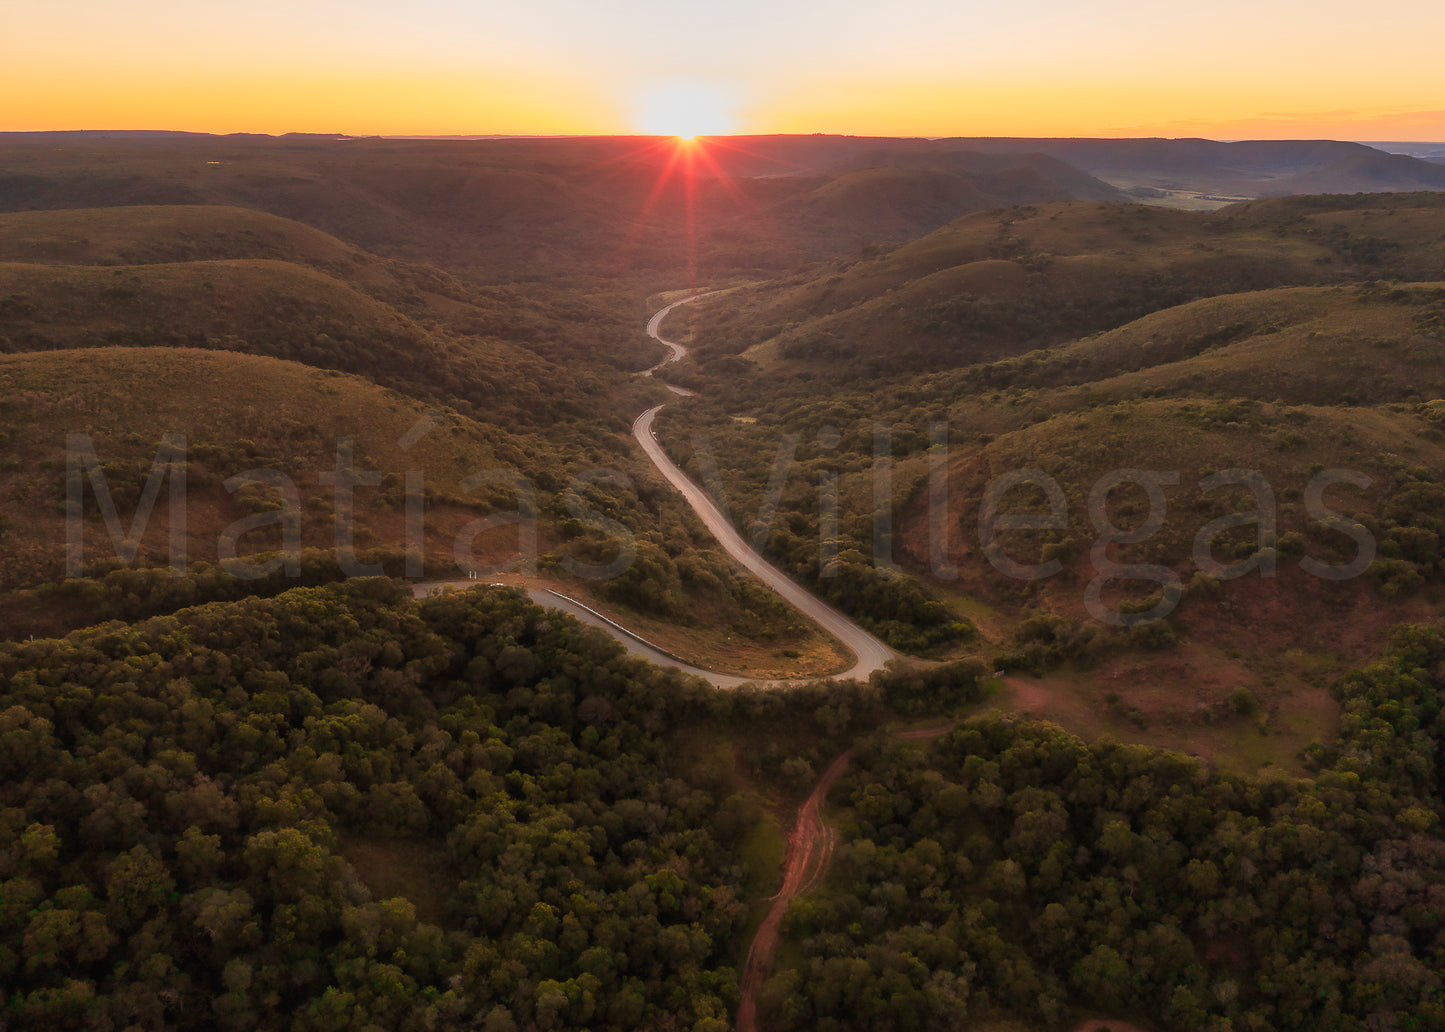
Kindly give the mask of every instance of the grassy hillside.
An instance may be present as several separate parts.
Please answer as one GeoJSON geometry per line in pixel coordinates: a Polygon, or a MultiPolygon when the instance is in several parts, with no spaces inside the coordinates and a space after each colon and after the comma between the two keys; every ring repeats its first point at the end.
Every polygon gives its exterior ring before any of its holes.
{"type": "Polygon", "coordinates": [[[165,481],[138,547],[137,572],[127,571],[90,481],[85,485],[84,564],[97,580],[54,587],[66,574],[67,434],[83,431],[91,440],[123,534],[128,537],[164,436],[181,433],[186,440],[185,553],[196,570],[233,555],[259,558],[286,545],[274,517],[262,527],[240,522],[278,516],[288,503],[274,486],[224,484],[227,479],[254,469],[277,470],[294,484],[303,580],[334,579],[344,541],[335,532],[340,441],[351,441],[349,469],[381,478],[354,490],[354,546],[368,564],[380,561],[390,575],[419,576],[423,571],[402,561],[409,543],[406,477],[420,475],[425,498],[421,565],[431,577],[461,578],[459,553],[485,567],[515,563],[526,551],[514,521],[483,529],[469,548],[467,526],[482,516],[514,514],[526,503],[506,478],[520,478],[534,495],[539,539],[530,559],[544,581],[588,598],[631,624],[667,623],[682,629],[675,646],[685,657],[727,664],[736,648],[748,654],[748,669],[769,669],[788,653],[823,673],[834,665],[833,647],[772,594],[738,573],[701,526],[632,454],[622,433],[558,435],[510,431],[348,375],[270,358],[220,351],[115,347],[0,356],[0,438],[6,446],[0,528],[0,583],[6,588],[0,631],[9,635],[67,629],[104,617],[132,618],[202,599],[285,589],[297,582],[291,573],[237,585],[210,571],[187,580],[143,571],[170,563],[170,480],[165,481]],[[620,577],[598,580],[577,571],[614,560],[625,541],[637,558],[620,577]],[[600,482],[570,482],[606,470],[614,471],[600,482]],[[480,473],[490,478],[469,488],[463,480],[480,473]]]}
{"type": "MultiPolygon", "coordinates": [[[[653,138],[464,141],[286,140],[184,136],[158,140],[12,136],[0,139],[0,211],[146,205],[225,205],[256,209],[299,221],[387,257],[435,264],[477,282],[525,285],[546,292],[586,284],[641,283],[645,291],[677,286],[679,276],[771,274],[881,241],[902,242],[968,211],[1003,204],[1098,196],[1109,188],[1081,172],[1034,159],[957,165],[926,176],[895,176],[882,195],[864,181],[861,198],[810,197],[835,177],[856,178],[855,167],[835,168],[868,148],[850,140],[833,149],[823,140],[766,140],[756,153],[747,140],[679,149],[676,141],[653,138]],[[877,206],[855,202],[872,197],[887,201],[877,206]]],[[[840,193],[855,194],[858,184],[843,183],[840,193]]]]}
{"type": "Polygon", "coordinates": [[[1214,214],[1120,205],[1042,205],[969,215],[919,240],[865,259],[837,263],[821,272],[729,292],[701,303],[697,315],[700,363],[740,356],[768,370],[864,376],[965,365],[1017,354],[1111,328],[1153,312],[1201,298],[1262,288],[1380,278],[1433,280],[1445,277],[1445,203],[1439,194],[1340,199],[1344,203],[1258,202],[1214,214]]]}
{"type": "Polygon", "coordinates": [[[501,424],[535,426],[595,418],[626,385],[630,372],[651,359],[627,307],[582,295],[558,301],[525,299],[507,291],[470,286],[434,268],[379,258],[296,222],[242,209],[189,206],[31,212],[0,216],[0,255],[27,261],[0,263],[0,348],[15,351],[103,345],[204,347],[268,355],[353,373],[501,424]]]}
{"type": "MultiPolygon", "coordinates": [[[[221,530],[244,516],[278,506],[281,497],[269,489],[244,491],[232,497],[221,484],[226,478],[257,467],[281,470],[296,483],[303,507],[302,540],[307,547],[331,546],[334,491],[322,487],[322,475],[336,469],[338,439],[354,442],[354,468],[390,474],[383,489],[357,492],[358,544],[404,548],[402,476],[409,468],[424,471],[427,486],[440,497],[459,497],[462,477],[503,463],[560,475],[556,457],[521,438],[450,413],[409,450],[401,449],[405,438],[431,411],[424,403],[356,378],[263,357],[188,349],[167,350],[114,348],[0,356],[7,448],[5,582],[11,588],[59,578],[63,561],[67,432],[89,433],[124,523],[133,512],[162,438],[171,433],[186,435],[188,453],[188,548],[193,559],[215,561],[221,530]]],[[[161,503],[146,533],[143,554],[164,563],[167,555],[167,507],[161,503]]],[[[97,509],[88,510],[89,558],[113,558],[97,509]]],[[[468,506],[440,508],[432,542],[439,551],[444,530],[455,525],[468,506]]],[[[278,546],[277,527],[255,532],[251,548],[278,546]]]]}
{"type": "MultiPolygon", "coordinates": [[[[1258,750],[1277,759],[1330,732],[1333,708],[1318,686],[1335,670],[1374,653],[1395,624],[1445,611],[1440,509],[1445,503],[1445,372],[1445,286],[1440,282],[1441,196],[1294,198],[1249,203],[1214,215],[1085,205],[969,217],[925,239],[816,277],[720,296],[665,330],[690,342],[698,359],[677,375],[704,393],[664,412],[656,425],[669,450],[698,477],[713,468],[745,530],[791,454],[767,546],[777,560],[859,617],[913,628],[912,647],[939,654],[980,654],[1001,667],[1052,672],[1026,700],[1086,734],[1108,729],[1207,753],[1236,702],[1262,718],[1258,750]],[[980,525],[985,490],[999,475],[1035,469],[1059,486],[1062,528],[1000,531],[1001,553],[989,553],[980,525]],[[1088,507],[1089,492],[1114,470],[1173,473],[1145,542],[1100,546],[1103,514],[1088,507]],[[933,372],[908,371],[918,337],[908,305],[977,304],[985,296],[1002,319],[933,372]],[[1110,563],[1151,563],[1170,572],[1099,580],[1102,609],[1131,617],[1167,601],[1168,619],[1134,629],[1105,625],[1085,592],[1110,563]],[[1079,298],[1136,297],[1147,314],[1065,303],[1065,291],[1107,268],[1079,298]],[[1033,265],[989,245],[1018,228],[1019,245],[1074,249],[1033,265]],[[1230,469],[1254,470],[1269,492],[1262,503],[1243,485],[1215,486],[1207,478],[1230,469]],[[1036,310],[1060,342],[1037,348],[1016,320],[1036,310]],[[1222,293],[1242,275],[1319,284],[1222,293]],[[1307,572],[1305,560],[1341,568],[1364,556],[1350,577],[1336,582],[1307,572]],[[1004,558],[1028,566],[1055,564],[1047,576],[1022,580],[997,568],[1004,558]],[[1227,529],[1214,521],[1262,506],[1268,518],[1227,529]],[[979,639],[937,633],[952,617],[969,621],[979,639]],[[796,357],[803,340],[830,346],[826,361],[796,357]],[[776,321],[807,311],[823,313],[779,333],[776,321]],[[766,341],[747,349],[737,333],[756,324],[766,341]],[[1332,475],[1310,487],[1325,470],[1349,470],[1361,486],[1332,475]],[[1410,271],[1434,274],[1421,283],[1394,279],[1410,271]],[[1183,286],[1204,296],[1170,304],[1183,286]]],[[[1124,530],[1144,526],[1152,507],[1142,487],[1125,485],[1107,494],[1107,517],[1124,530]]],[[[997,512],[1049,514],[1038,488],[1014,487],[997,512]]]]}
{"type": "Polygon", "coordinates": [[[842,246],[848,241],[856,248],[913,239],[950,222],[964,213],[1034,203],[1075,200],[1127,200],[1120,192],[1059,162],[1035,155],[1029,161],[974,154],[913,155],[883,151],[864,154],[857,161],[858,168],[845,168],[812,189],[790,197],[774,206],[773,215],[788,225],[790,232],[801,236],[827,234],[842,246]]]}
{"type": "Polygon", "coordinates": [[[256,337],[255,345],[281,357],[291,357],[333,334],[357,338],[349,350],[335,349],[330,361],[359,361],[364,352],[375,352],[379,367],[409,365],[424,345],[425,331],[399,312],[324,273],[282,260],[222,260],[113,267],[0,263],[0,296],[5,297],[5,329],[11,350],[37,350],[102,343],[162,344],[179,340],[202,344],[232,337],[235,350],[247,350],[240,334],[256,337]]]}
{"type": "Polygon", "coordinates": [[[1445,338],[1445,284],[1373,284],[1281,289],[1215,297],[1171,308],[1077,342],[1037,350],[1015,358],[920,378],[914,386],[934,398],[965,398],[956,415],[975,426],[999,429],[1049,413],[1106,402],[1153,396],[1210,396],[1315,405],[1417,402],[1445,395],[1445,376],[1438,357],[1445,338]],[[978,397],[984,391],[1007,392],[988,405],[978,397]]]}
{"type": "Polygon", "coordinates": [[[314,228],[260,211],[225,206],[173,205],[68,210],[22,211],[0,214],[0,261],[68,265],[136,265],[224,259],[273,259],[289,261],[344,273],[348,278],[394,283],[387,271],[389,263],[314,228]]]}
{"type": "Polygon", "coordinates": [[[0,348],[14,352],[104,346],[200,347],[264,355],[362,375],[380,384],[441,401],[455,399],[491,420],[534,424],[553,405],[579,407],[560,385],[566,373],[517,344],[478,338],[459,339],[427,329],[394,308],[322,272],[288,262],[257,260],[219,260],[118,267],[0,264],[0,348]]]}
{"type": "Polygon", "coordinates": [[[539,296],[462,280],[430,265],[380,257],[305,224],[258,210],[221,205],[135,206],[0,213],[0,261],[27,264],[106,266],[260,259],[283,261],[320,271],[424,324],[435,323],[458,334],[496,338],[524,345],[555,358],[575,358],[582,348],[586,360],[629,371],[644,363],[631,307],[619,314],[617,297],[563,287],[553,295],[539,296]]]}

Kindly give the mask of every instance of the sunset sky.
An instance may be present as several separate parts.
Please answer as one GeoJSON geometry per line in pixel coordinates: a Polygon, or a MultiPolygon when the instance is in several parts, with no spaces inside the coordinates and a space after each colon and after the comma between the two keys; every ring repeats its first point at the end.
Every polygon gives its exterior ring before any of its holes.
{"type": "Polygon", "coordinates": [[[535,0],[529,5],[451,0],[109,0],[9,0],[0,19],[0,130],[108,128],[414,135],[615,133],[826,132],[878,135],[1050,135],[1445,140],[1445,75],[1440,71],[1445,5],[1436,0],[1273,0],[1148,4],[1135,0],[1006,4],[973,0],[901,0],[890,8],[848,0],[733,0],[725,4],[535,0]]]}

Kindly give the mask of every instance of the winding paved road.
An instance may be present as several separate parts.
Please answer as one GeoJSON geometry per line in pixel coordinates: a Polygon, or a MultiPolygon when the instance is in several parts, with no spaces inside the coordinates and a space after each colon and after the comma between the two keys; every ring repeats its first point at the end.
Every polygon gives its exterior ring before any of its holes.
{"type": "MultiPolygon", "coordinates": [[[[633,424],[633,434],[646,455],[668,482],[683,495],[707,528],[732,557],[801,612],[845,645],[857,658],[855,665],[837,677],[863,680],[898,656],[889,647],[861,627],[803,588],[752,549],[724,516],[704,491],[689,479],[667,456],[652,430],[653,419],[663,406],[657,405],[643,412],[633,424]]],[[[647,325],[648,334],[669,349],[670,355],[645,373],[649,375],[686,355],[686,347],[661,337],[661,323],[673,309],[705,295],[695,295],[669,305],[654,314],[647,325]]]]}
{"type": "MultiPolygon", "coordinates": [[[[633,436],[664,478],[680,492],[730,556],[855,654],[856,663],[841,674],[804,680],[819,680],[836,678],[864,680],[898,657],[887,645],[796,583],[751,548],[702,489],[692,482],[665,454],[651,427],[661,404],[644,411],[633,424],[633,436]]],[[[732,688],[751,683],[774,687],[802,683],[798,680],[766,680],[711,671],[691,665],[655,646],[631,630],[575,600],[550,590],[525,588],[531,598],[545,607],[561,610],[608,631],[631,652],[659,665],[672,667],[703,678],[721,688],[732,688]]],[[[700,293],[668,305],[651,316],[646,332],[670,352],[662,361],[642,372],[647,376],[687,355],[687,347],[661,337],[661,323],[674,308],[705,296],[700,293]]],[[[477,580],[414,584],[414,595],[419,598],[433,591],[448,588],[463,589],[480,586],[477,580]]],[[[693,397],[695,392],[669,384],[668,389],[681,397],[693,397]]]]}
{"type": "MultiPolygon", "coordinates": [[[[568,613],[582,622],[606,630],[630,652],[658,666],[669,667],[702,678],[721,688],[733,688],[750,683],[759,683],[756,678],[713,671],[688,663],[614,620],[577,600],[550,589],[523,587],[523,591],[535,602],[544,607],[568,613]]],[[[419,599],[444,590],[465,590],[480,586],[487,582],[475,580],[444,581],[413,584],[413,595],[419,599]]]]}

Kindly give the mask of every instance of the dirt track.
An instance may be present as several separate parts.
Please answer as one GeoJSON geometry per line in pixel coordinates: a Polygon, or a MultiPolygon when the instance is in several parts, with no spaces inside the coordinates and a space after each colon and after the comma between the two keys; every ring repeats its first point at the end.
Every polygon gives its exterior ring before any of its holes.
{"type": "Polygon", "coordinates": [[[795,826],[789,837],[787,857],[782,887],[772,899],[772,905],[761,923],[750,947],[741,982],[739,1008],[735,1027],[738,1032],[756,1032],[756,993],[766,977],[779,932],[781,921],[792,899],[814,887],[826,868],[835,844],[835,836],[822,819],[821,808],[832,786],[852,760],[853,750],[849,749],[834,760],[824,773],[800,809],[795,826]]]}
{"type": "MultiPolygon", "coordinates": [[[[851,748],[834,759],[799,810],[794,830],[790,833],[782,887],[772,899],[772,905],[760,925],[749,950],[740,987],[740,1000],[735,1027],[738,1032],[756,1032],[756,999],[758,990],[766,979],[784,915],[792,900],[811,891],[825,874],[837,842],[837,833],[824,822],[821,810],[832,787],[851,762],[854,752],[851,748]]],[[[898,732],[896,737],[913,740],[937,737],[949,731],[950,725],[898,732]]]]}

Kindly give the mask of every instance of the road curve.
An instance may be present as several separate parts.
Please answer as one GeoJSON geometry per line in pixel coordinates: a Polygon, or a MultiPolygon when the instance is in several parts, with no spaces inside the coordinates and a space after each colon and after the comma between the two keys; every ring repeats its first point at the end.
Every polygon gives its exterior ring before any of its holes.
{"type": "Polygon", "coordinates": [[[672,310],[681,305],[706,295],[699,294],[670,304],[656,312],[649,320],[646,330],[649,336],[665,346],[669,353],[661,361],[644,371],[643,375],[650,376],[666,365],[678,361],[686,355],[687,351],[686,347],[678,343],[666,340],[660,336],[661,323],[672,310]]]}
{"type": "MultiPolygon", "coordinates": [[[[662,404],[643,412],[633,424],[633,435],[660,473],[680,492],[730,556],[848,648],[856,658],[855,664],[843,673],[803,679],[762,679],[712,671],[692,665],[661,649],[633,631],[576,600],[547,589],[523,588],[536,603],[567,613],[608,632],[630,652],[657,665],[674,668],[706,680],[720,688],[735,688],[745,684],[778,687],[836,678],[866,680],[874,671],[882,669],[898,655],[868,632],[807,591],[760,556],[742,538],[707,496],[667,457],[652,432],[652,423],[662,404]]],[[[641,374],[647,376],[687,355],[687,348],[660,335],[661,322],[672,309],[706,295],[701,293],[670,304],[651,316],[646,332],[669,350],[667,357],[641,374]]],[[[419,583],[412,587],[416,598],[444,589],[466,589],[481,586],[477,580],[419,583]]],[[[682,397],[694,396],[693,391],[667,384],[669,390],[682,397]]]]}
{"type": "MultiPolygon", "coordinates": [[[[754,678],[708,670],[689,663],[659,647],[634,631],[577,600],[551,589],[520,588],[536,603],[544,607],[565,612],[582,622],[606,631],[632,654],[640,657],[655,665],[673,668],[708,681],[719,688],[734,688],[751,683],[767,683],[754,678]]],[[[444,582],[426,582],[413,585],[413,596],[419,599],[447,590],[466,590],[482,586],[485,582],[474,580],[456,580],[444,582]]]]}
{"type": "MultiPolygon", "coordinates": [[[[836,677],[866,680],[871,673],[882,669],[897,656],[889,647],[861,627],[803,588],[753,550],[723,515],[704,491],[691,481],[668,457],[657,440],[651,426],[662,405],[657,405],[640,414],[633,425],[633,435],[649,459],[669,483],[682,494],[707,528],[732,557],[801,612],[845,645],[858,658],[854,666],[836,677]]],[[[661,337],[661,322],[672,309],[706,295],[696,295],[669,305],[654,314],[647,325],[647,333],[669,349],[669,356],[647,371],[648,375],[686,355],[686,347],[661,337]]]]}

